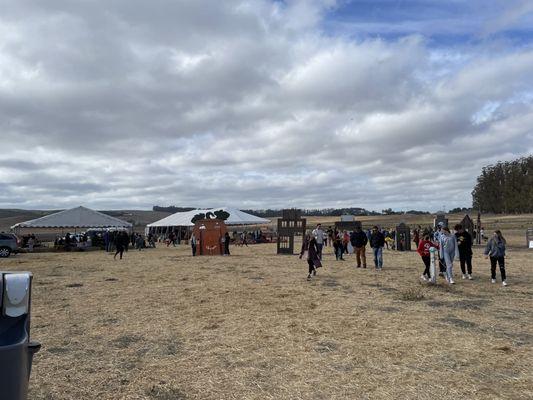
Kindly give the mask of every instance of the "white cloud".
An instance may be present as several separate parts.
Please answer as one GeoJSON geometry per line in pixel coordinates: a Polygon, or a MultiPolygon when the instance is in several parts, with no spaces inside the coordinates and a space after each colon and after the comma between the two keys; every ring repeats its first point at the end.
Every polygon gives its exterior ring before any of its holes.
{"type": "Polygon", "coordinates": [[[501,13],[487,22],[482,36],[487,36],[512,27],[517,24],[520,20],[529,15],[533,14],[533,3],[529,0],[511,0],[506,3],[506,9],[501,13]]]}
{"type": "Polygon", "coordinates": [[[0,16],[0,46],[0,126],[3,152],[0,156],[0,207],[64,207],[82,204],[102,208],[149,207],[155,204],[206,206],[225,204],[246,207],[300,207],[359,206],[370,208],[438,209],[442,205],[469,206],[471,189],[482,166],[495,160],[512,158],[532,151],[531,128],[533,120],[532,83],[533,52],[526,47],[487,49],[484,44],[437,50],[420,34],[390,40],[336,36],[323,31],[322,21],[337,2],[316,0],[280,2],[262,0],[202,1],[117,1],[105,6],[95,1],[74,3],[52,0],[48,2],[5,2],[1,8],[8,10],[0,16]]]}

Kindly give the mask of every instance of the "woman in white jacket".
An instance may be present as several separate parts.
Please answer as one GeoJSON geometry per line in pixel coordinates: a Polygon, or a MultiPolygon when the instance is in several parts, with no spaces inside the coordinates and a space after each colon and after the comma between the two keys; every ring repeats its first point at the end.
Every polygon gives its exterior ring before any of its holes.
{"type": "Polygon", "coordinates": [[[443,226],[442,231],[439,240],[439,254],[441,259],[443,259],[446,266],[446,279],[448,283],[452,284],[456,283],[453,280],[453,263],[454,259],[458,256],[458,248],[457,241],[455,235],[451,235],[449,228],[443,226]]]}

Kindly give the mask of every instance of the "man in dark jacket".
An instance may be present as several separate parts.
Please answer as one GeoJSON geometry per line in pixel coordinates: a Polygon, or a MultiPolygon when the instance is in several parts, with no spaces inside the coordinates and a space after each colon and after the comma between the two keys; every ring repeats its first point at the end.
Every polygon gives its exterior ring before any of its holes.
{"type": "Polygon", "coordinates": [[[366,267],[366,260],[365,247],[368,242],[367,235],[362,231],[361,227],[356,227],[355,231],[351,233],[350,237],[350,241],[354,249],[355,255],[356,253],[357,268],[361,268],[361,261],[364,269],[366,267]]]}
{"type": "Polygon", "coordinates": [[[385,238],[383,234],[379,230],[377,226],[373,226],[370,238],[370,245],[373,251],[375,268],[381,270],[383,266],[383,259],[382,252],[385,242],[385,238]]]}
{"type": "Polygon", "coordinates": [[[459,252],[460,264],[462,272],[462,279],[468,279],[472,280],[472,244],[473,244],[471,235],[463,229],[462,225],[458,224],[454,228],[456,232],[455,234],[457,241],[458,248],[459,252]],[[464,268],[466,263],[466,269],[464,268]]]}

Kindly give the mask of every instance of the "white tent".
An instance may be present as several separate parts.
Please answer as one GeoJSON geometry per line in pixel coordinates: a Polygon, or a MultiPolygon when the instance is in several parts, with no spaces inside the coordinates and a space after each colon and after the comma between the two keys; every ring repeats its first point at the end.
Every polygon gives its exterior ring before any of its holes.
{"type": "Polygon", "coordinates": [[[226,225],[257,225],[270,223],[270,220],[258,217],[233,208],[221,207],[222,208],[200,209],[184,212],[178,212],[153,223],[147,225],[147,228],[166,227],[184,227],[195,226],[191,221],[194,216],[200,213],[206,214],[208,212],[213,212],[221,210],[229,213],[229,217],[225,221],[226,225]]]}
{"type": "Polygon", "coordinates": [[[105,228],[118,227],[131,229],[132,225],[131,223],[118,219],[94,210],[81,206],[62,211],[39,218],[16,224],[11,229],[26,228],[105,228]]]}

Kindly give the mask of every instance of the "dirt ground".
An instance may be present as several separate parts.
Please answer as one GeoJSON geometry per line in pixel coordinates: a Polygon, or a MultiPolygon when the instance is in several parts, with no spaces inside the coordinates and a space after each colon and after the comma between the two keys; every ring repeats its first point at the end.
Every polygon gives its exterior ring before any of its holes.
{"type": "Polygon", "coordinates": [[[43,343],[42,351],[36,355],[30,383],[30,399],[383,399],[533,399],[533,250],[524,249],[520,232],[507,234],[511,244],[507,257],[508,287],[490,283],[488,262],[481,255],[482,248],[475,248],[473,281],[460,280],[460,267],[456,266],[457,285],[450,287],[441,282],[433,288],[419,283],[423,263],[415,252],[384,251],[384,271],[356,269],[353,255],[343,262],[335,260],[331,248],[326,248],[325,265],[311,282],[306,281],[307,264],[296,256],[275,256],[275,244],[231,248],[231,257],[191,257],[188,246],[128,252],[120,262],[104,252],[22,254],[0,261],[1,270],[28,270],[34,272],[32,338],[43,343]]]}

